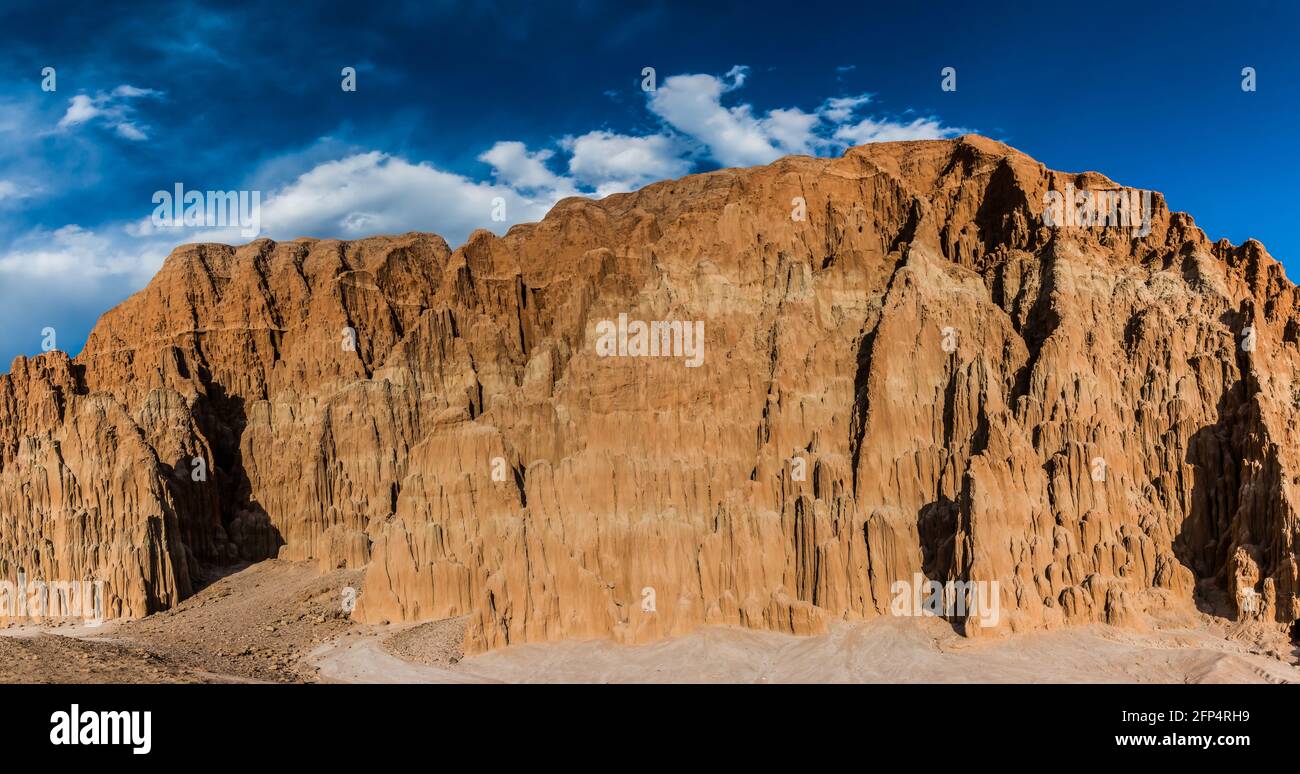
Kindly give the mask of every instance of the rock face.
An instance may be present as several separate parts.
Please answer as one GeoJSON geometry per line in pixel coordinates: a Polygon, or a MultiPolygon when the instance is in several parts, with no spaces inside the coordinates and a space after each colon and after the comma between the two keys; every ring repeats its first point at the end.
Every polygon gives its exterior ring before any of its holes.
{"type": "Polygon", "coordinates": [[[455,252],[436,235],[179,247],[147,288],[101,318],[81,356],[20,357],[0,383],[0,578],[103,579],[112,616],[144,616],[192,594],[206,567],[277,556],[366,570],[354,617],[371,622],[469,616],[466,651],[578,636],[641,642],[715,623],[812,633],[834,620],[890,615],[897,580],[990,582],[1002,615],[993,626],[952,617],[971,636],[1099,621],[1128,625],[1144,611],[1185,608],[1288,624],[1300,614],[1296,545],[1300,534],[1300,294],[1260,244],[1214,243],[1155,193],[1149,230],[1044,222],[1050,191],[1118,189],[1102,175],[1056,173],[1011,148],[974,135],[955,140],[864,145],[837,159],[785,158],[767,167],[700,174],[597,201],[565,199],[541,223],[514,227],[500,239],[482,230],[455,252]],[[679,323],[653,329],[658,356],[639,356],[639,321],[679,323]]]}

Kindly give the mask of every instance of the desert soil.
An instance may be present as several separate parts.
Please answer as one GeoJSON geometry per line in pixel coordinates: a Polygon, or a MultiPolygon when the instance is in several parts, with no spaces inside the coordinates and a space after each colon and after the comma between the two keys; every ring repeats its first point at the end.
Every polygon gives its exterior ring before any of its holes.
{"type": "Polygon", "coordinates": [[[720,627],[704,628],[687,636],[642,646],[623,646],[601,640],[521,645],[466,658],[460,649],[466,623],[463,618],[412,625],[358,625],[343,610],[344,588],[359,587],[360,572],[340,570],[322,574],[311,564],[273,560],[249,566],[219,579],[172,610],[137,620],[87,627],[12,627],[0,630],[0,683],[284,682],[451,683],[478,682],[921,682],[1300,683],[1300,652],[1279,634],[1260,627],[1244,628],[1204,616],[1151,620],[1142,633],[1099,625],[985,641],[960,637],[944,621],[928,618],[888,619],[834,626],[827,635],[805,637],[720,627]]]}

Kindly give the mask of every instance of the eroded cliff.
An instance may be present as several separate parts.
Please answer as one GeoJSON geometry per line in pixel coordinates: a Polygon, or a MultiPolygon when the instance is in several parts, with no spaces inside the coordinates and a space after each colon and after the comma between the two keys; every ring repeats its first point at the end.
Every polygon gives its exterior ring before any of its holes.
{"type": "Polygon", "coordinates": [[[863,145],[836,159],[786,158],[766,167],[701,174],[596,201],[565,199],[544,220],[496,237],[483,230],[454,252],[436,235],[179,247],[148,287],[102,317],[81,355],[19,358],[0,383],[0,576],[105,580],[111,615],[139,617],[189,596],[206,568],[274,556],[366,570],[354,617],[372,622],[470,616],[467,650],[572,636],[645,641],[716,623],[814,633],[831,619],[888,616],[896,580],[995,581],[1002,613],[996,627],[963,626],[972,635],[1102,621],[1123,625],[1147,609],[1187,608],[1285,623],[1299,617],[1297,564],[1300,396],[1300,295],[1260,244],[1215,243],[1155,194],[1149,230],[1048,226],[1042,218],[1048,191],[1118,189],[1101,175],[1056,173],[1009,147],[971,135],[957,140],[863,145]],[[702,362],[690,368],[685,357],[600,356],[599,336],[618,319],[704,323],[702,362]]]}

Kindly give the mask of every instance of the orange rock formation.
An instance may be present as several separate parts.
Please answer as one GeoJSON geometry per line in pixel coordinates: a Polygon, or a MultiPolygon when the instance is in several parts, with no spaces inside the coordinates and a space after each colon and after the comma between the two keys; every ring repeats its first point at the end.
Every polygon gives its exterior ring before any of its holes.
{"type": "Polygon", "coordinates": [[[957,140],[866,145],[835,159],[788,157],[765,167],[700,174],[597,201],[565,199],[540,223],[513,227],[503,238],[481,230],[455,252],[434,235],[178,247],[149,286],[101,318],[81,355],[20,358],[0,381],[0,578],[103,579],[111,615],[139,617],[192,594],[205,566],[278,556],[367,570],[354,616],[364,621],[433,619],[468,614],[470,652],[528,641],[597,636],[638,643],[715,623],[814,633],[832,619],[888,616],[896,580],[997,581],[1002,617],[991,630],[964,622],[969,635],[1100,621],[1124,625],[1144,610],[1186,607],[1288,623],[1300,614],[1296,547],[1300,529],[1300,294],[1260,244],[1215,243],[1155,194],[1150,231],[1045,224],[1047,191],[1118,189],[1101,175],[1056,173],[1005,145],[970,135],[957,140]],[[601,356],[598,329],[624,315],[629,321],[703,323],[702,362],[689,368],[670,330],[657,357],[601,356]],[[1259,602],[1238,610],[1247,587],[1259,602]]]}

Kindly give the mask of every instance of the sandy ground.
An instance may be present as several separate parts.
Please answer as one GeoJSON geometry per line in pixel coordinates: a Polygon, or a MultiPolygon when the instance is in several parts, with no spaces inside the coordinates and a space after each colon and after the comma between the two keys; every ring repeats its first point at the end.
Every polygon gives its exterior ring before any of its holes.
{"type": "Polygon", "coordinates": [[[175,608],[137,621],[108,622],[98,627],[13,627],[0,630],[0,682],[307,682],[316,680],[316,667],[305,659],[315,646],[358,631],[342,608],[342,588],[360,586],[360,571],[337,571],[321,575],[313,564],[270,561],[248,566],[213,582],[175,608]],[[77,665],[85,662],[111,664],[115,668],[80,670],[77,665]],[[16,648],[29,658],[17,662],[4,656],[16,648]]]}
{"type": "Polygon", "coordinates": [[[361,571],[337,571],[321,575],[312,564],[273,561],[256,564],[219,580],[171,610],[136,621],[123,622],[115,627],[111,637],[145,646],[155,652],[207,671],[229,674],[260,681],[297,682],[312,680],[316,670],[302,658],[314,647],[356,629],[343,609],[343,588],[360,586],[361,571]]]}
{"type": "Polygon", "coordinates": [[[680,638],[647,645],[621,646],[603,640],[524,645],[466,658],[461,650],[465,619],[416,624],[372,626],[352,623],[342,605],[344,587],[359,587],[359,571],[318,572],[312,564],[272,561],[250,566],[216,581],[175,609],[139,621],[110,623],[100,627],[13,627],[0,630],[0,682],[198,682],[465,683],[510,682],[660,683],[917,682],[1300,683],[1300,651],[1270,630],[1231,625],[1202,616],[1148,622],[1148,630],[1139,632],[1096,626],[992,640],[967,640],[940,619],[883,619],[857,624],[837,624],[825,636],[801,637],[721,627],[706,628],[680,638]]]}
{"type": "Polygon", "coordinates": [[[466,659],[460,666],[477,674],[509,682],[637,682],[818,683],[925,682],[950,683],[1024,682],[1091,683],[1300,683],[1300,668],[1269,656],[1250,652],[1248,647],[1209,632],[1187,629],[1138,634],[1102,626],[1022,636],[998,641],[966,640],[939,619],[883,619],[863,624],[837,624],[827,636],[801,637],[726,628],[707,628],[681,638],[643,646],[621,647],[605,641],[518,646],[466,659]]]}
{"type": "Polygon", "coordinates": [[[411,661],[446,668],[453,667],[463,659],[462,643],[464,638],[467,616],[416,625],[401,630],[383,639],[383,647],[392,655],[411,661]]]}
{"type": "Polygon", "coordinates": [[[7,632],[11,636],[0,636],[0,683],[52,683],[75,684],[98,683],[177,683],[230,682],[238,680],[207,673],[159,655],[141,647],[26,631],[20,635],[7,632]]]}
{"type": "Polygon", "coordinates": [[[502,682],[491,677],[476,674],[467,670],[455,670],[400,658],[392,654],[380,637],[356,637],[325,645],[313,651],[312,658],[318,669],[318,680],[329,683],[394,683],[445,684],[502,682]]]}

